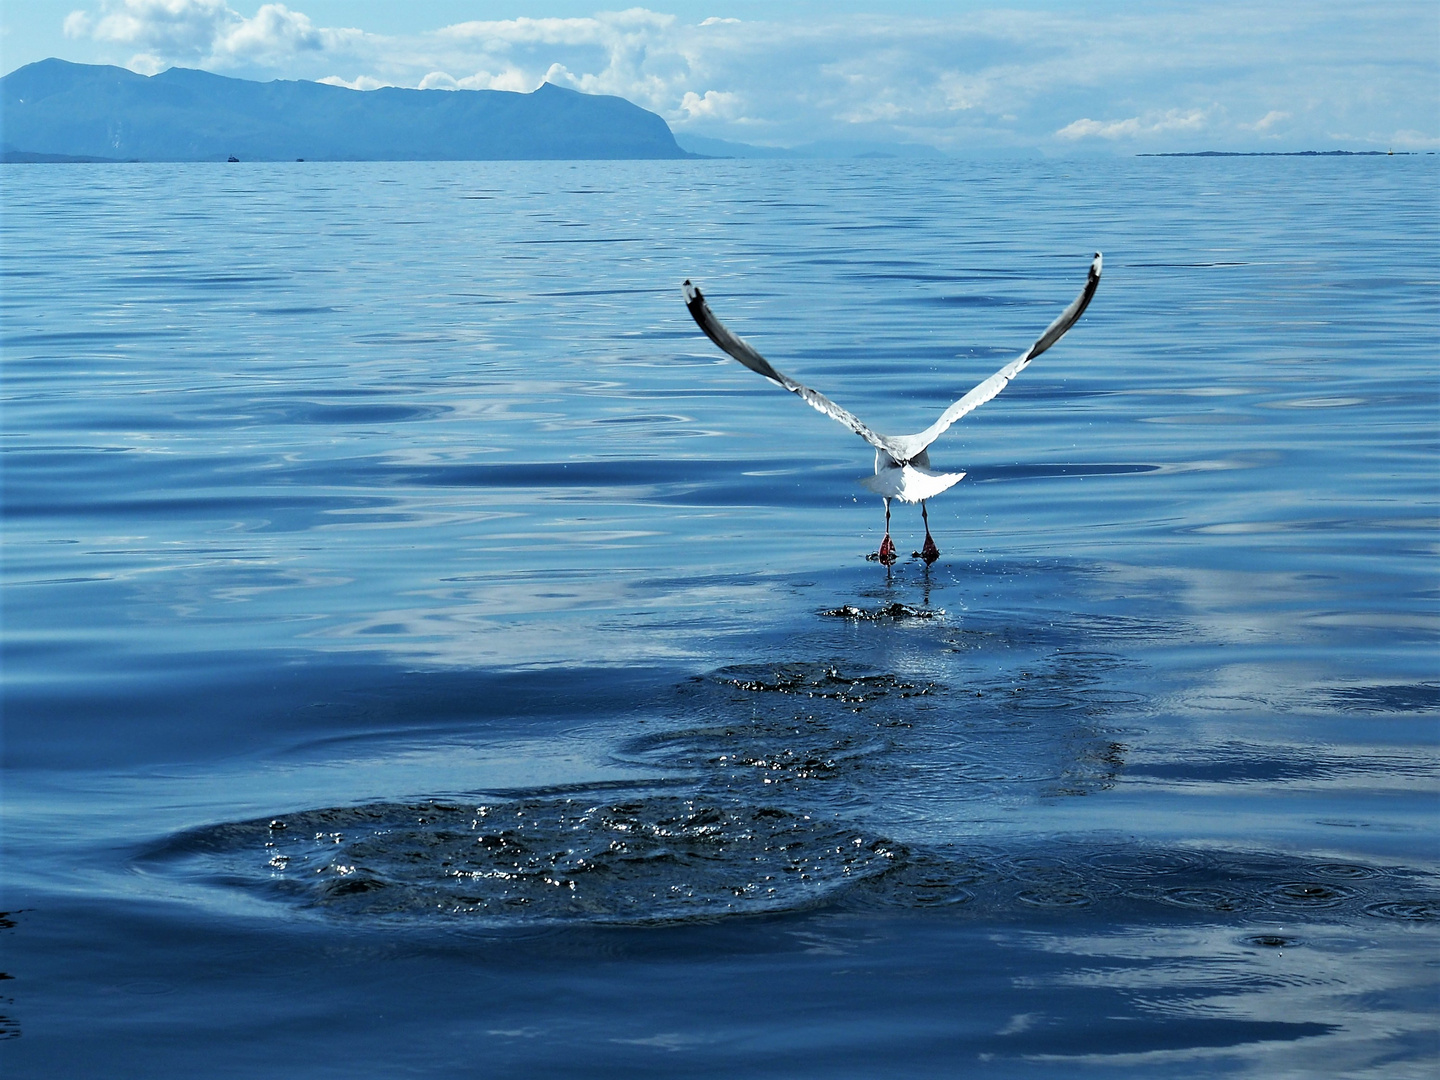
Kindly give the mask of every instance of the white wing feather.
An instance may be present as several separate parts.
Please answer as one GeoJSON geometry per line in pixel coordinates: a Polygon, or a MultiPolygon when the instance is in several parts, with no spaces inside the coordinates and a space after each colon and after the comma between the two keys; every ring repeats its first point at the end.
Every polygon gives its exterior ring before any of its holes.
{"type": "Polygon", "coordinates": [[[686,279],[683,289],[688,309],[701,329],[723,351],[746,366],[800,397],[817,410],[843,424],[877,449],[895,457],[898,448],[893,440],[874,431],[852,414],[822,394],[779,372],[744,340],[732,332],[714,316],[698,287],[686,279]]]}
{"type": "Polygon", "coordinates": [[[900,465],[915,459],[957,420],[994,397],[1035,358],[1050,348],[1079,319],[1095,293],[1101,275],[1102,255],[1096,253],[1084,288],[1076,298],[1022,355],[985,380],[948,408],[932,426],[914,435],[888,436],[875,432],[852,414],[823,395],[779,372],[743,339],[734,334],[714,316],[700,290],[687,279],[683,287],[687,307],[699,326],[716,345],[739,362],[800,397],[817,410],[843,424],[900,465]]]}
{"type": "Polygon", "coordinates": [[[902,451],[897,460],[908,460],[923,451],[951,426],[965,415],[994,398],[1033,360],[1054,345],[1081,316],[1095,294],[1102,271],[1103,256],[1097,252],[1090,267],[1085,286],[1077,297],[1047,328],[1024,353],[978,385],[944,411],[934,424],[918,434],[889,437],[902,451]]]}

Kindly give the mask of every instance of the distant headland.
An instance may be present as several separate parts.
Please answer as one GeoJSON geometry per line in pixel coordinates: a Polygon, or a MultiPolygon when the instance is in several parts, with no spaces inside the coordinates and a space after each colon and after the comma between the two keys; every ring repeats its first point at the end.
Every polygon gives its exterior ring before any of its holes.
{"type": "Polygon", "coordinates": [[[422,90],[387,88],[365,91],[306,81],[257,82],[175,67],[149,78],[119,67],[76,64],[50,58],[18,69],[0,80],[0,160],[12,162],[151,161],[665,159],[694,157],[678,146],[665,120],[619,97],[583,94],[546,83],[530,94],[488,90],[422,90]]]}

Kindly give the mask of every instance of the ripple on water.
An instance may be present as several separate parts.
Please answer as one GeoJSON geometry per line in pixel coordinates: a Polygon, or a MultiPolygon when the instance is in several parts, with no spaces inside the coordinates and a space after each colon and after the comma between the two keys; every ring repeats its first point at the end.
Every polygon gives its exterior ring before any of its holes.
{"type": "Polygon", "coordinates": [[[891,673],[847,674],[835,666],[796,663],[761,669],[735,667],[722,669],[716,676],[724,683],[746,692],[789,694],[811,698],[828,699],[848,704],[858,704],[889,696],[908,698],[931,694],[938,689],[937,684],[908,682],[891,673]]]}
{"type": "Polygon", "coordinates": [[[1160,890],[1157,898],[1166,903],[1195,910],[1225,913],[1233,913],[1247,910],[1249,906],[1244,895],[1234,889],[1198,886],[1176,886],[1160,890]]]}
{"type": "Polygon", "coordinates": [[[1096,851],[1081,857],[1082,864],[1096,873],[1111,879],[1134,880],[1152,880],[1185,873],[1193,873],[1205,866],[1207,861],[1200,853],[1179,849],[1170,850],[1148,849],[1109,849],[1096,851]]]}
{"type": "Polygon", "coordinates": [[[1375,712],[1430,713],[1440,712],[1440,683],[1425,682],[1408,684],[1386,684],[1334,687],[1325,692],[1326,703],[1337,710],[1351,712],[1375,712]]]}
{"type": "Polygon", "coordinates": [[[466,919],[470,925],[647,924],[779,913],[837,904],[847,910],[951,910],[985,918],[1035,918],[1041,910],[1086,910],[1092,918],[1139,920],[1184,908],[1207,920],[1240,921],[1302,915],[1309,921],[1366,916],[1415,922],[1440,920],[1440,902],[1430,877],[1413,871],[1307,861],[1283,856],[1162,849],[1121,843],[1040,842],[1011,850],[983,845],[942,850],[898,843],[854,822],[721,795],[685,797],[657,790],[606,791],[501,800],[434,800],[328,808],[211,827],[178,835],[144,857],[152,869],[166,867],[224,888],[248,889],[274,902],[348,919],[466,919]]]}
{"type": "Polygon", "coordinates": [[[1422,921],[1427,922],[1440,921],[1440,899],[1433,898],[1402,900],[1385,900],[1366,905],[1363,910],[1366,914],[1374,917],[1412,921],[1422,921]]]}
{"type": "Polygon", "coordinates": [[[1313,872],[1322,877],[1349,880],[1366,880],[1384,876],[1388,873],[1383,869],[1351,863],[1336,862],[1316,863],[1312,868],[1313,872]]]}
{"type": "Polygon", "coordinates": [[[1433,878],[1415,871],[1340,863],[1314,863],[1278,855],[1160,848],[1125,844],[1090,845],[1067,841],[1054,841],[1019,850],[978,849],[948,854],[909,847],[884,875],[867,881],[845,897],[845,905],[921,906],[964,905],[967,911],[992,916],[1021,916],[1036,909],[1092,909],[1097,917],[1128,920],[1154,917],[1162,910],[1186,909],[1205,917],[1227,920],[1273,919],[1277,915],[1349,919],[1361,911],[1382,918],[1429,920],[1440,916],[1433,878]]]}
{"type": "Polygon", "coordinates": [[[819,614],[825,617],[850,619],[856,621],[899,621],[907,619],[915,619],[928,620],[944,616],[942,609],[918,608],[897,601],[877,608],[863,608],[849,604],[836,608],[823,611],[819,614]]]}
{"type": "Polygon", "coordinates": [[[1355,895],[1354,890],[1342,886],[1310,881],[1293,881],[1279,883],[1267,889],[1263,895],[1270,905],[1274,907],[1299,911],[1334,907],[1344,904],[1355,895]]]}
{"type": "Polygon", "coordinates": [[[276,902],[349,918],[466,918],[472,925],[637,924],[787,912],[811,907],[942,909],[1019,920],[1039,918],[1044,910],[1115,919],[1173,918],[1178,908],[1208,919],[1380,917],[1424,921],[1437,911],[1432,880],[1415,871],[1279,855],[1053,837],[984,844],[895,838],[893,783],[897,773],[914,785],[906,754],[945,762],[943,791],[983,803],[985,792],[1022,783],[1079,792],[1105,787],[1126,767],[1127,747],[1088,726],[1087,696],[1118,661],[1103,652],[1068,650],[1038,660],[1027,670],[982,684],[979,700],[917,677],[821,662],[733,666],[678,684],[670,704],[687,722],[632,738],[618,747],[615,758],[670,777],[662,784],[426,799],[307,810],[185,832],[147,855],[149,861],[221,887],[245,889],[276,902]],[[1028,696],[1073,718],[1061,759],[1048,752],[1058,727],[1022,715],[1013,698],[1028,696]]]}
{"type": "Polygon", "coordinates": [[[674,769],[703,770],[715,781],[748,775],[767,783],[834,778],[887,749],[887,740],[861,732],[835,731],[811,718],[804,720],[755,718],[723,725],[677,730],[633,739],[615,756],[620,760],[674,769]]]}
{"type": "Polygon", "coordinates": [[[1275,934],[1255,934],[1242,939],[1245,944],[1271,949],[1281,949],[1289,947],[1294,947],[1300,944],[1299,939],[1285,935],[1275,934]]]}
{"type": "Polygon", "coordinates": [[[926,853],[905,851],[884,875],[867,882],[863,895],[857,893],[858,906],[867,907],[875,906],[914,909],[956,907],[975,901],[976,893],[969,887],[993,879],[993,871],[979,859],[953,860],[926,853]]]}
{"type": "Polygon", "coordinates": [[[186,861],[217,881],[261,890],[275,900],[349,917],[470,916],[482,922],[540,922],[653,923],[794,910],[825,902],[855,882],[886,870],[898,851],[882,839],[837,820],[821,821],[782,808],[639,791],[597,799],[576,796],[494,801],[432,801],[331,808],[207,828],[183,835],[151,858],[186,861]]]}

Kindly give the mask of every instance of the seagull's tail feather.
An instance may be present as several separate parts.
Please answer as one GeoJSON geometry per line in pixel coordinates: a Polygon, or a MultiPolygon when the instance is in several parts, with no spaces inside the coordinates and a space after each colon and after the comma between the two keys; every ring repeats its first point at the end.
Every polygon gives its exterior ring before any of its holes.
{"type": "Polygon", "coordinates": [[[882,497],[898,499],[902,502],[915,503],[930,499],[944,492],[965,477],[966,473],[942,473],[926,468],[908,464],[898,467],[883,468],[874,475],[860,478],[861,485],[882,497]]]}

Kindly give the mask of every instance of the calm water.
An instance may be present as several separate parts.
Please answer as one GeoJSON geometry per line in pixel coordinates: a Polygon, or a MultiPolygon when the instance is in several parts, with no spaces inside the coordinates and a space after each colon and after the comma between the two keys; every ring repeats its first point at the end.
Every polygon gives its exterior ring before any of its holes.
{"type": "MultiPolygon", "coordinates": [[[[1429,1075],[1440,1057],[1440,891],[1436,523],[1440,215],[1433,158],[1130,160],[1060,164],[734,162],[6,166],[3,184],[4,854],[0,1060],[9,1076],[775,1075],[1429,1075]],[[931,450],[969,477],[930,508],[942,561],[876,565],[882,508],[854,482],[872,467],[868,446],[713,350],[685,313],[678,284],[693,276],[723,318],[776,362],[885,430],[911,431],[1019,352],[1078,290],[1092,250],[1107,255],[1099,296],[1069,337],[931,450]]],[[[914,508],[896,507],[895,538],[906,555],[923,537],[914,508]]]]}

